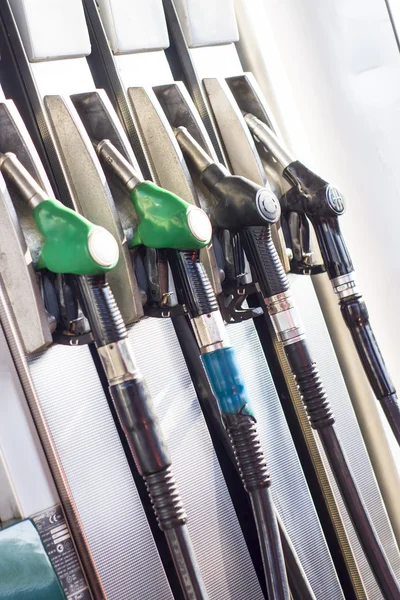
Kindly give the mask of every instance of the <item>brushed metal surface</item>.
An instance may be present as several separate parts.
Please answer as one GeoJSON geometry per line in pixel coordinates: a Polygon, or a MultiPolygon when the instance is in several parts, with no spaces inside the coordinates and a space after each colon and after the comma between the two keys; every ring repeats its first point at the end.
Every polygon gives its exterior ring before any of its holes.
{"type": "Polygon", "coordinates": [[[27,518],[42,510],[59,503],[58,497],[50,471],[20,383],[16,369],[3,331],[0,326],[0,371],[2,391],[0,399],[0,491],[0,523],[16,517],[27,518]],[[12,503],[8,504],[7,499],[12,503]]]}
{"type": "Polygon", "coordinates": [[[167,189],[172,190],[178,195],[191,204],[196,204],[195,197],[196,193],[181,151],[164,113],[152,89],[140,87],[129,87],[128,96],[133,111],[137,117],[141,132],[149,152],[150,158],[158,183],[167,189]]]}
{"type": "Polygon", "coordinates": [[[257,418],[260,436],[266,455],[272,478],[272,492],[274,503],[296,550],[316,597],[322,600],[337,600],[343,596],[309,492],[275,387],[256,331],[253,323],[248,321],[240,324],[233,324],[228,326],[229,335],[238,355],[238,359],[257,418]]]}
{"type": "Polygon", "coordinates": [[[12,309],[18,321],[18,327],[27,353],[35,352],[51,343],[52,339],[48,322],[45,314],[43,301],[37,284],[31,255],[25,239],[12,201],[2,175],[0,176],[0,271],[5,284],[12,309]]]}
{"type": "Polygon", "coordinates": [[[135,598],[160,598],[172,600],[172,595],[153,539],[101,385],[88,347],[54,346],[42,354],[29,360],[30,373],[37,392],[42,414],[58,456],[58,465],[74,506],[77,521],[88,547],[107,600],[131,600],[135,598]]]}
{"type": "Polygon", "coordinates": [[[129,340],[137,359],[138,365],[144,376],[157,406],[157,410],[172,458],[174,471],[188,516],[188,527],[203,578],[211,600],[241,600],[246,599],[261,600],[263,596],[217,459],[172,323],[169,319],[146,319],[130,328],[129,340]]]}
{"type": "MultiPolygon", "coordinates": [[[[104,90],[98,90],[94,92],[72,95],[71,99],[88,134],[91,140],[99,142],[107,138],[123,155],[133,167],[137,173],[141,175],[140,169],[125,132],[109,99],[104,90]]],[[[139,222],[139,218],[133,206],[129,193],[116,177],[106,164],[102,164],[102,168],[106,177],[121,224],[128,243],[132,240],[139,222]]]]}
{"type": "MultiPolygon", "coordinates": [[[[307,338],[313,356],[316,361],[336,418],[336,429],[341,440],[355,479],[382,544],[397,578],[400,578],[400,555],[373,471],[357,421],[343,378],[340,373],[338,363],[312,283],[308,277],[299,275],[291,275],[290,280],[292,291],[305,325],[307,338]]],[[[378,599],[382,597],[362,551],[341,500],[336,486],[333,481],[333,485],[353,548],[369,597],[378,599]]]]}
{"type": "Polygon", "coordinates": [[[265,185],[267,181],[259,156],[256,150],[254,141],[237,104],[225,80],[217,78],[204,78],[203,83],[205,88],[226,150],[232,169],[233,173],[239,174],[261,185],[265,185]]]}

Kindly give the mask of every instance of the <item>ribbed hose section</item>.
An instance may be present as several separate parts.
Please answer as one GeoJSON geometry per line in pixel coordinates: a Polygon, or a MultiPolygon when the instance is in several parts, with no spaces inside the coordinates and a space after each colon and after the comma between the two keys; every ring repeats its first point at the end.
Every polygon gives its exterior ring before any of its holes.
{"type": "Polygon", "coordinates": [[[332,425],[335,421],[331,405],[328,399],[318,372],[316,365],[312,360],[305,340],[301,340],[284,346],[285,351],[288,361],[302,397],[303,401],[311,426],[315,429],[321,429],[332,425]]]}
{"type": "Polygon", "coordinates": [[[240,475],[244,486],[247,492],[270,486],[271,482],[269,472],[254,418],[250,416],[242,414],[228,414],[224,413],[223,417],[225,421],[229,437],[232,444],[240,475]]]}
{"type": "Polygon", "coordinates": [[[171,467],[160,472],[144,476],[145,482],[160,529],[164,531],[166,538],[180,583],[185,600],[209,600],[207,592],[199,569],[191,540],[186,526],[187,516],[184,510],[183,505],[171,467]]]}
{"type": "Polygon", "coordinates": [[[289,282],[272,240],[271,225],[264,227],[254,227],[242,229],[240,233],[243,245],[248,259],[256,274],[256,278],[261,288],[262,293],[264,297],[270,297],[289,290],[289,282]]]}
{"type": "Polygon", "coordinates": [[[104,276],[80,276],[76,277],[85,314],[90,324],[93,336],[97,346],[104,346],[121,340],[127,337],[127,330],[120,311],[115,299],[112,291],[104,276]]]}
{"type": "Polygon", "coordinates": [[[218,303],[210,281],[203,265],[200,261],[200,254],[198,250],[193,251],[171,251],[168,255],[178,294],[179,301],[187,306],[190,314],[194,318],[218,310],[218,303]]]}
{"type": "Polygon", "coordinates": [[[378,538],[353,477],[340,443],[332,426],[334,422],[333,414],[315,366],[311,359],[305,340],[301,340],[285,346],[285,352],[299,388],[312,428],[317,429],[327,457],[342,497],[366,557],[385,600],[400,600],[400,591],[393,572],[378,538]]]}
{"type": "Polygon", "coordinates": [[[223,415],[232,445],[243,484],[250,497],[259,540],[268,592],[268,599],[273,600],[290,600],[290,595],[284,558],[275,511],[270,493],[271,480],[266,461],[257,430],[256,423],[252,416],[241,414],[228,414],[223,415]]]}
{"type": "Polygon", "coordinates": [[[183,504],[171,467],[159,472],[144,476],[145,482],[160,529],[164,531],[184,525],[187,520],[187,516],[183,507],[183,504]]]}

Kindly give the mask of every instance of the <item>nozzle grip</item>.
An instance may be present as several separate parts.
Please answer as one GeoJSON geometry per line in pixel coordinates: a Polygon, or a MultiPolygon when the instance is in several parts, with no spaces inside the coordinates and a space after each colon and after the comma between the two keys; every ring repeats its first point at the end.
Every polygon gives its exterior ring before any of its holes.
{"type": "Polygon", "coordinates": [[[33,211],[33,216],[39,231],[45,240],[35,269],[39,270],[45,268],[55,273],[59,273],[79,275],[99,275],[107,272],[114,268],[118,261],[118,252],[113,263],[108,266],[104,266],[95,261],[89,250],[89,238],[98,227],[57,200],[48,199],[39,203],[33,211]]]}
{"type": "Polygon", "coordinates": [[[189,251],[183,252],[171,251],[168,256],[180,304],[187,306],[190,316],[194,318],[204,314],[208,314],[218,310],[218,303],[210,281],[203,265],[200,261],[199,251],[189,251]]]}
{"type": "Polygon", "coordinates": [[[316,365],[311,356],[305,338],[290,344],[284,345],[284,349],[289,365],[294,376],[304,404],[311,425],[315,430],[323,429],[332,425],[335,421],[331,405],[328,399],[316,365]]]}
{"type": "Polygon", "coordinates": [[[204,212],[200,218],[208,222],[208,228],[200,228],[200,233],[206,232],[201,240],[195,235],[190,225],[189,215],[191,210],[203,212],[192,206],[171,192],[161,188],[149,181],[145,181],[136,186],[131,192],[131,200],[141,219],[134,237],[130,246],[144,245],[156,249],[166,248],[189,250],[203,248],[209,244],[212,232],[211,227],[204,212]]]}
{"type": "Polygon", "coordinates": [[[268,225],[267,227],[253,227],[243,229],[240,233],[244,249],[249,262],[252,267],[264,298],[268,298],[284,292],[289,289],[289,283],[286,275],[272,240],[271,229],[268,225]]]}
{"type": "Polygon", "coordinates": [[[309,217],[314,228],[321,253],[329,278],[333,279],[337,277],[351,273],[354,271],[353,263],[340,228],[338,218],[334,217],[329,218],[315,217],[309,217]]]}

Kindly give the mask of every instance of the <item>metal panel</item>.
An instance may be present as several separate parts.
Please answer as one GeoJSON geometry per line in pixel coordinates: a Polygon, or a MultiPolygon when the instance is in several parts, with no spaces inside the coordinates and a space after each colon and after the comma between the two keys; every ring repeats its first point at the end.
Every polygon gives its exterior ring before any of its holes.
{"type": "Polygon", "coordinates": [[[174,0],[175,5],[183,28],[187,43],[189,47],[218,45],[237,41],[239,37],[233,3],[233,0],[219,0],[216,2],[213,0],[174,0]]]}
{"type": "Polygon", "coordinates": [[[43,416],[58,454],[59,468],[63,474],[82,534],[86,540],[104,590],[104,597],[110,600],[131,600],[135,598],[157,598],[173,599],[139,497],[88,347],[74,347],[54,346],[38,357],[29,360],[30,372],[37,391],[43,416]]]}
{"type": "Polygon", "coordinates": [[[20,0],[10,0],[10,4],[13,10],[30,62],[43,61],[60,58],[68,58],[90,54],[90,42],[85,23],[83,8],[80,0],[68,0],[68,11],[61,10],[65,0],[36,0],[32,1],[20,0]],[[51,20],[51,26],[48,25],[51,20]]]}
{"type": "Polygon", "coordinates": [[[26,518],[39,511],[57,504],[59,500],[40,441],[31,416],[3,331],[0,326],[0,372],[2,391],[0,398],[0,453],[3,457],[3,464],[9,473],[2,472],[9,478],[9,488],[14,498],[14,505],[13,514],[7,514],[4,510],[4,504],[7,494],[0,475],[1,500],[0,505],[0,522],[19,517],[26,518]]]}
{"type": "Polygon", "coordinates": [[[174,471],[189,519],[188,526],[206,588],[211,600],[242,600],[246,598],[257,600],[263,597],[246,545],[219,466],[195,392],[170,320],[147,319],[131,327],[129,339],[141,370],[145,377],[157,406],[163,429],[172,456],[174,471]]]}
{"type": "Polygon", "coordinates": [[[343,597],[321,529],[297,455],[264,355],[254,324],[248,321],[241,324],[233,324],[228,326],[229,335],[235,347],[251,400],[257,416],[260,436],[271,472],[273,500],[296,550],[316,597],[325,600],[337,600],[343,597]]]}
{"type": "Polygon", "coordinates": [[[113,53],[120,54],[164,49],[169,46],[168,33],[162,4],[162,0],[128,0],[98,0],[100,13],[113,53]]]}

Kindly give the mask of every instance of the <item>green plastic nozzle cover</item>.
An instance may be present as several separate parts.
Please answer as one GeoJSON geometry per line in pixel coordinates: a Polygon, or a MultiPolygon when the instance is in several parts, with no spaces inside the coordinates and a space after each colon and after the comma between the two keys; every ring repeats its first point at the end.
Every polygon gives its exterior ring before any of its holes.
{"type": "Polygon", "coordinates": [[[184,250],[200,249],[208,245],[211,238],[211,226],[208,221],[208,217],[199,209],[191,205],[171,192],[161,188],[149,181],[145,181],[139,184],[131,193],[131,200],[141,219],[136,232],[130,244],[131,247],[141,245],[153,248],[168,248],[184,250]],[[194,219],[190,224],[190,213],[194,219]]]}
{"type": "Polygon", "coordinates": [[[114,268],[118,261],[118,252],[114,250],[115,261],[110,264],[105,265],[98,262],[90,251],[89,240],[91,235],[100,233],[107,238],[107,231],[95,225],[74,211],[65,207],[59,200],[49,199],[43,201],[34,208],[33,215],[36,224],[44,240],[39,259],[36,265],[36,271],[45,268],[55,273],[65,273],[79,275],[95,275],[104,273],[114,268]]]}

